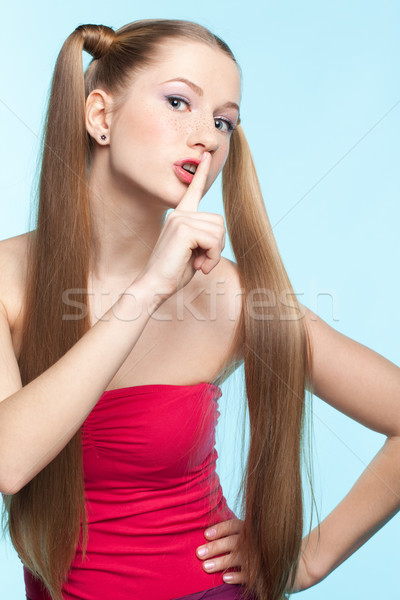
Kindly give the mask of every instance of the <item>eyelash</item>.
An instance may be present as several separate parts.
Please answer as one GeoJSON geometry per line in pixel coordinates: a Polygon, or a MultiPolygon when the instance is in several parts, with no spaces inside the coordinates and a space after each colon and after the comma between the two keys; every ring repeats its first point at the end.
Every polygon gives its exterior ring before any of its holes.
{"type": "MultiPolygon", "coordinates": [[[[179,96],[171,95],[165,97],[168,103],[169,102],[173,100],[176,100],[185,104],[189,107],[191,106],[191,105],[190,101],[186,99],[179,96]]],[[[227,130],[228,132],[232,132],[235,128],[233,124],[230,120],[222,118],[217,118],[216,121],[220,121],[226,124],[228,129],[227,130]]],[[[170,103],[171,108],[175,109],[173,108],[171,104],[170,103]]]]}

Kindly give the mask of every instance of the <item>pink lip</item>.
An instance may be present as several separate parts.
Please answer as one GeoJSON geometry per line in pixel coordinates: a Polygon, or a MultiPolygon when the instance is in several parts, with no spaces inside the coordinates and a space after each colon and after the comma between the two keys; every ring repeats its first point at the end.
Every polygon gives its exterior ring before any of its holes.
{"type": "Polygon", "coordinates": [[[181,167],[184,163],[193,164],[197,167],[201,161],[193,158],[186,158],[188,159],[183,159],[175,163],[173,167],[177,176],[182,182],[190,184],[193,179],[194,175],[188,172],[181,167]]]}

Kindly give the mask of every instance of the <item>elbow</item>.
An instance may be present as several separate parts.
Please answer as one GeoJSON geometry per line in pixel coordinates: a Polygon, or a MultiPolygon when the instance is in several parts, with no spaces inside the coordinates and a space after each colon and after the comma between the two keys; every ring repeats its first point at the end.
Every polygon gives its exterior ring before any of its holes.
{"type": "Polygon", "coordinates": [[[399,459],[400,457],[400,436],[394,435],[388,435],[382,447],[383,454],[390,458],[396,465],[400,465],[399,459]]]}
{"type": "Polygon", "coordinates": [[[9,496],[13,495],[20,491],[24,486],[25,485],[17,485],[13,484],[10,482],[1,480],[0,483],[0,493],[4,495],[9,496]]]}
{"type": "Polygon", "coordinates": [[[15,483],[10,480],[3,477],[0,477],[0,493],[7,496],[13,495],[20,491],[21,488],[22,490],[22,486],[16,486],[15,483]]]}
{"type": "Polygon", "coordinates": [[[18,475],[15,469],[10,469],[12,470],[5,469],[3,464],[3,468],[0,469],[0,492],[4,495],[14,495],[22,489],[26,483],[25,479],[21,476],[18,475]]]}
{"type": "Polygon", "coordinates": [[[19,491],[19,490],[7,484],[7,482],[0,481],[0,493],[4,496],[9,496],[13,495],[19,491]]]}
{"type": "Polygon", "coordinates": [[[399,447],[400,449],[400,434],[395,433],[397,434],[394,435],[390,434],[386,436],[386,442],[389,442],[399,447]]]}
{"type": "Polygon", "coordinates": [[[26,471],[27,466],[26,461],[29,456],[29,453],[18,454],[18,445],[11,439],[6,436],[2,429],[0,435],[0,493],[7,495],[13,495],[20,491],[30,480],[33,476],[29,477],[29,472],[26,471]]]}

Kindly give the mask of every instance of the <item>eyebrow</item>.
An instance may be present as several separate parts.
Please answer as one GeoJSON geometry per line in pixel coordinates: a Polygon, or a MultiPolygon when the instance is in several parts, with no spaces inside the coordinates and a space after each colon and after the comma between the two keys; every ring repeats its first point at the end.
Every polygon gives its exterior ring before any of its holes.
{"type": "MultiPolygon", "coordinates": [[[[203,90],[197,85],[191,81],[185,78],[179,77],[177,77],[166,81],[161,84],[166,83],[177,81],[182,82],[189,86],[194,92],[200,96],[203,96],[203,90]]],[[[239,112],[239,105],[233,102],[229,101],[227,102],[220,107],[223,108],[233,108],[237,110],[239,112]]]]}

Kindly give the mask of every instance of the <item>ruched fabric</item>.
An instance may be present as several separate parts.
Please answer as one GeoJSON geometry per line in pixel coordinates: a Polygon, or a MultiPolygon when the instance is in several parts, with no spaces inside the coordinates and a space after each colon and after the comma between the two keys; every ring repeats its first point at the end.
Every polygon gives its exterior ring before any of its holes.
{"type": "MultiPolygon", "coordinates": [[[[226,589],[221,573],[209,574],[202,569],[202,561],[196,557],[196,547],[207,542],[203,532],[209,525],[236,517],[226,504],[216,470],[215,428],[219,416],[218,399],[222,393],[220,387],[207,383],[193,385],[178,385],[158,384],[121,388],[104,392],[83,425],[82,433],[85,492],[89,536],[86,556],[83,562],[79,543],[63,592],[64,600],[171,600],[222,586],[226,589]]],[[[50,600],[38,581],[25,569],[26,595],[32,600],[50,600]]],[[[227,585],[232,591],[237,587],[227,585]]]]}

